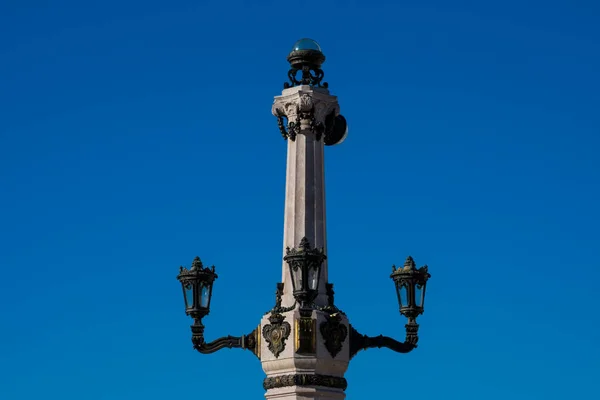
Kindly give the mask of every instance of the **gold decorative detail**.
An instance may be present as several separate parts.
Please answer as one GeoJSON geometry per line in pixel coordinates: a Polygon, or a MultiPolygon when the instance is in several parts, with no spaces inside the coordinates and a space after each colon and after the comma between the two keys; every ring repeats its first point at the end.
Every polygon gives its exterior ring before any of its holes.
{"type": "Polygon", "coordinates": [[[260,361],[261,353],[261,338],[262,336],[260,326],[261,328],[260,324],[259,324],[256,330],[256,354],[260,361]]]}
{"type": "Polygon", "coordinates": [[[296,319],[295,328],[295,349],[298,354],[316,354],[316,321],[310,317],[301,317],[296,319]]]}

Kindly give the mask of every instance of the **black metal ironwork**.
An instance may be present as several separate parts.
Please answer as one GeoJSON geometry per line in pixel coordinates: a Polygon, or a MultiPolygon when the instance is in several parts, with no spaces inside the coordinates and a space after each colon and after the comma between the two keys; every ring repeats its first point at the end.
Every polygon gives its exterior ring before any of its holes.
{"type": "Polygon", "coordinates": [[[277,359],[284,350],[287,340],[291,332],[291,327],[283,315],[274,312],[269,318],[270,324],[265,325],[262,330],[262,336],[268,344],[268,348],[277,359]]]}
{"type": "Polygon", "coordinates": [[[345,117],[341,115],[335,115],[335,112],[332,112],[326,117],[324,127],[324,143],[326,146],[330,146],[338,144],[342,142],[347,134],[347,123],[345,117]]]}
{"type": "Polygon", "coordinates": [[[190,270],[180,265],[180,272],[177,277],[181,284],[183,289],[184,300],[186,309],[186,314],[195,319],[200,319],[209,314],[213,283],[218,277],[215,271],[215,266],[204,268],[200,259],[197,255],[193,260],[190,270]]]}
{"type": "MultiPolygon", "coordinates": [[[[328,131],[326,125],[321,122],[318,122],[315,117],[314,107],[307,111],[301,111],[298,106],[296,113],[296,117],[295,121],[289,121],[288,116],[278,108],[275,111],[279,129],[282,136],[285,140],[289,139],[294,142],[301,129],[301,120],[307,120],[309,121],[308,125],[310,130],[315,134],[315,140],[320,141],[324,134],[327,139],[326,131],[328,131]],[[286,124],[286,120],[289,122],[286,124]]],[[[330,134],[328,141],[324,141],[326,145],[337,144],[337,139],[332,139],[336,134],[330,134]]],[[[332,128],[330,131],[334,132],[332,124],[332,128]]],[[[333,112],[333,113],[335,117],[335,112],[333,112]]]]}
{"type": "Polygon", "coordinates": [[[326,316],[326,320],[320,324],[320,329],[324,342],[326,348],[332,357],[335,358],[342,349],[348,333],[348,328],[342,323],[340,314],[333,314],[326,316]]]}
{"type": "Polygon", "coordinates": [[[276,117],[278,122],[278,126],[281,134],[284,140],[290,139],[291,141],[295,141],[296,137],[300,132],[301,122],[301,118],[303,113],[298,112],[297,116],[295,121],[289,121],[287,115],[284,114],[280,109],[276,109],[276,117]],[[288,121],[287,125],[287,129],[284,121],[284,117],[288,121]]]}
{"type": "Polygon", "coordinates": [[[268,377],[263,380],[263,388],[266,390],[294,386],[318,386],[346,390],[347,386],[347,379],[340,377],[316,374],[291,374],[287,375],[283,375],[274,377],[268,377]]]}
{"type": "Polygon", "coordinates": [[[371,337],[361,334],[350,324],[350,336],[349,340],[350,348],[350,358],[352,358],[361,350],[365,350],[369,348],[378,348],[385,347],[400,353],[408,353],[416,348],[416,341],[418,340],[416,333],[418,329],[418,325],[410,323],[406,325],[407,333],[407,339],[405,342],[401,342],[389,337],[381,335],[375,337],[371,337]],[[409,337],[409,329],[411,333],[409,337]]]}
{"type": "Polygon", "coordinates": [[[351,359],[359,350],[377,347],[386,347],[400,353],[408,353],[417,347],[418,339],[418,330],[419,326],[416,322],[416,318],[424,312],[424,307],[425,289],[427,281],[430,277],[427,265],[417,269],[413,259],[410,255],[406,260],[402,268],[397,268],[393,265],[393,271],[391,277],[395,283],[400,309],[400,313],[408,318],[408,323],[405,325],[406,335],[404,342],[399,342],[392,338],[381,335],[375,337],[371,337],[358,333],[351,325],[350,330],[350,355],[351,359]]]}
{"type": "Polygon", "coordinates": [[[325,56],[321,51],[312,49],[303,49],[299,50],[294,50],[288,55],[287,59],[290,64],[291,68],[288,72],[289,84],[288,82],[284,83],[284,88],[301,85],[308,85],[326,88],[329,87],[327,83],[323,82],[324,74],[323,70],[320,67],[325,60],[325,56]],[[299,72],[302,74],[298,78],[299,72]]]}
{"type": "Polygon", "coordinates": [[[240,348],[249,350],[256,355],[259,359],[258,336],[259,335],[258,328],[249,334],[240,337],[230,336],[222,337],[208,343],[204,339],[204,328],[205,328],[200,319],[199,319],[191,326],[192,332],[192,341],[194,349],[203,354],[209,354],[225,348],[240,348]]]}
{"type": "MultiPolygon", "coordinates": [[[[191,327],[193,347],[200,353],[209,354],[225,348],[239,348],[250,350],[261,360],[261,342],[263,337],[269,350],[277,359],[285,350],[292,332],[292,321],[295,331],[293,346],[297,354],[316,357],[318,352],[316,321],[313,317],[314,310],[324,313],[325,320],[319,325],[320,339],[332,358],[336,358],[344,349],[352,359],[360,350],[385,347],[400,353],[408,353],[417,347],[419,326],[415,319],[424,312],[425,289],[430,276],[427,265],[417,269],[414,260],[409,256],[401,268],[393,267],[391,278],[395,284],[401,314],[407,318],[405,342],[401,342],[383,335],[372,337],[360,333],[342,317],[344,313],[335,306],[333,284],[325,282],[327,304],[323,306],[316,304],[322,264],[326,258],[323,249],[312,248],[305,236],[297,248],[287,248],[284,260],[289,265],[294,304],[285,308],[282,304],[284,283],[277,283],[275,306],[269,311],[268,324],[260,325],[249,334],[241,336],[225,336],[210,342],[205,341],[202,319],[209,314],[213,285],[217,276],[214,266],[205,269],[199,257],[195,258],[190,269],[181,267],[178,277],[183,289],[186,314],[193,318],[194,323],[191,327]],[[284,314],[297,308],[298,312],[289,323],[284,314]]],[[[318,122],[311,95],[302,95],[298,106],[294,110],[289,103],[275,111],[279,129],[284,139],[294,141],[301,132],[301,123],[314,134],[317,141],[323,140],[324,145],[334,145],[343,141],[347,133],[347,123],[343,116],[337,114],[337,107],[324,117],[320,113],[318,122]]],[[[288,56],[291,68],[288,73],[289,82],[283,86],[307,85],[326,88],[328,83],[323,82],[324,73],[321,67],[325,57],[317,43],[303,38],[288,56]]],[[[266,377],[262,385],[266,390],[291,386],[319,386],[346,390],[347,382],[344,377],[305,373],[266,377]]],[[[317,110],[325,112],[317,103],[317,110]]]]}
{"type": "Polygon", "coordinates": [[[397,268],[392,265],[392,273],[390,276],[393,280],[395,284],[400,308],[400,313],[409,319],[409,321],[414,321],[418,316],[424,312],[424,305],[426,284],[430,276],[427,265],[417,269],[416,264],[412,257],[408,256],[402,268],[397,268]]]}
{"type": "Polygon", "coordinates": [[[257,344],[260,332],[256,330],[249,334],[239,337],[229,336],[220,338],[208,343],[205,342],[204,335],[204,326],[201,320],[209,314],[212,295],[213,284],[217,276],[214,265],[210,268],[204,268],[202,263],[199,257],[195,257],[193,261],[190,270],[180,265],[180,272],[177,277],[182,286],[187,315],[191,316],[194,320],[194,324],[191,326],[193,347],[201,353],[206,354],[212,353],[224,348],[240,348],[249,350],[259,357],[260,350],[257,344]]]}
{"type": "Polygon", "coordinates": [[[288,73],[288,77],[291,83],[284,83],[284,88],[288,88],[293,86],[304,85],[308,85],[326,88],[328,87],[328,82],[322,82],[324,75],[324,71],[320,68],[312,68],[306,65],[301,68],[296,68],[292,67],[288,73]],[[298,72],[302,72],[299,80],[298,78],[298,72]]]}
{"type": "Polygon", "coordinates": [[[326,258],[323,249],[311,248],[308,238],[304,237],[297,248],[291,249],[288,246],[284,260],[289,264],[290,273],[293,289],[293,295],[300,304],[301,309],[309,308],[310,304],[317,297],[321,269],[321,265],[326,258]]]}
{"type": "Polygon", "coordinates": [[[279,314],[287,312],[292,310],[296,308],[297,303],[295,301],[291,306],[287,307],[283,307],[282,304],[282,299],[283,293],[284,283],[279,282],[278,284],[277,282],[276,297],[276,303],[274,307],[270,310],[265,313],[265,315],[271,313],[271,314],[275,313],[279,313],[279,314]]]}

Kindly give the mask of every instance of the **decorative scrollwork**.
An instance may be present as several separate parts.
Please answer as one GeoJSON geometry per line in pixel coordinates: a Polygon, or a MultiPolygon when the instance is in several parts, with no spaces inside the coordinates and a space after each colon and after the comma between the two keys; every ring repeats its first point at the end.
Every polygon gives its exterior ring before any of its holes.
{"type": "Polygon", "coordinates": [[[263,387],[266,390],[292,386],[319,386],[346,390],[347,386],[346,378],[333,376],[314,374],[290,374],[264,378],[263,387]]]}
{"type": "Polygon", "coordinates": [[[284,88],[289,88],[295,86],[303,85],[307,85],[319,87],[326,88],[328,87],[328,83],[322,81],[324,77],[324,73],[321,68],[311,67],[305,64],[301,69],[293,67],[288,71],[288,77],[290,82],[284,83],[284,88]],[[298,80],[298,72],[301,72],[301,76],[298,80]]]}
{"type": "Polygon", "coordinates": [[[269,350],[271,351],[276,358],[285,350],[285,343],[291,332],[291,327],[288,322],[284,321],[285,317],[280,314],[272,314],[269,318],[270,324],[265,325],[262,330],[263,338],[267,341],[269,350]]]}
{"type": "Polygon", "coordinates": [[[274,307],[270,310],[265,313],[265,315],[270,313],[273,314],[273,313],[278,314],[284,313],[295,309],[297,304],[295,301],[291,306],[287,307],[283,307],[282,304],[282,300],[284,284],[280,282],[281,283],[277,283],[276,298],[276,302],[274,307]]]}
{"type": "Polygon", "coordinates": [[[256,356],[260,358],[259,339],[260,332],[258,327],[251,334],[238,337],[230,336],[222,337],[206,344],[204,337],[204,325],[198,319],[191,327],[192,331],[192,341],[194,349],[203,354],[208,354],[213,353],[224,348],[238,348],[247,349],[253,352],[256,356]]]}
{"type": "Polygon", "coordinates": [[[326,283],[326,293],[328,297],[328,303],[326,306],[322,307],[314,303],[311,304],[311,307],[314,309],[325,312],[330,315],[338,313],[336,314],[346,315],[346,313],[337,307],[334,303],[334,298],[333,283],[326,283]]]}
{"type": "Polygon", "coordinates": [[[310,127],[313,132],[314,132],[316,141],[320,141],[325,131],[325,126],[322,122],[317,122],[313,111],[310,116],[310,127]]]}
{"type": "Polygon", "coordinates": [[[279,109],[278,108],[274,111],[276,111],[276,117],[278,122],[278,126],[281,134],[285,141],[287,139],[289,135],[286,129],[284,122],[284,118],[286,118],[285,114],[279,109]]]}
{"type": "MultiPolygon", "coordinates": [[[[365,350],[369,348],[377,348],[386,347],[394,351],[401,353],[407,353],[413,350],[417,347],[416,344],[407,341],[403,343],[399,342],[392,338],[381,335],[375,337],[371,337],[361,334],[350,325],[350,358],[354,357],[360,350],[365,350]]],[[[407,329],[408,331],[408,325],[406,325],[407,329]]]]}
{"type": "Polygon", "coordinates": [[[296,121],[289,121],[288,116],[278,108],[275,111],[279,129],[282,136],[285,140],[289,139],[294,142],[296,137],[300,132],[301,124],[301,119],[305,117],[306,112],[296,112],[296,121]],[[287,129],[283,118],[288,119],[287,129]]]}
{"type": "Polygon", "coordinates": [[[409,343],[416,347],[417,346],[418,338],[418,331],[419,325],[413,320],[409,320],[408,324],[405,325],[406,333],[405,343],[409,343]]]}
{"type": "Polygon", "coordinates": [[[304,113],[301,114],[299,111],[296,116],[296,120],[288,123],[288,136],[291,141],[295,141],[296,137],[300,133],[301,129],[301,117],[302,119],[304,113]]]}
{"type": "Polygon", "coordinates": [[[320,329],[324,342],[326,348],[333,358],[342,350],[345,339],[346,340],[348,333],[348,329],[341,321],[341,316],[338,314],[333,314],[326,317],[326,321],[323,321],[320,325],[320,329]]]}

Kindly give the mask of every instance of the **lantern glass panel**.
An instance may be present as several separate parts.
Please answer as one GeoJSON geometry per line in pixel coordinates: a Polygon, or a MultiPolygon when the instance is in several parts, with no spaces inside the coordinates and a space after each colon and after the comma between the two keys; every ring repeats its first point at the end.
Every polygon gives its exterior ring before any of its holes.
{"type": "Polygon", "coordinates": [[[406,307],[409,305],[408,298],[408,289],[406,283],[405,284],[404,282],[399,284],[398,289],[398,297],[400,301],[400,307],[406,307]]]}
{"type": "Polygon", "coordinates": [[[296,268],[298,269],[291,269],[292,278],[293,282],[293,289],[294,291],[298,291],[303,289],[302,269],[300,268],[296,268]]]}
{"type": "Polygon", "coordinates": [[[203,284],[201,285],[200,298],[200,307],[207,308],[208,308],[209,304],[210,296],[210,288],[207,284],[203,284]]]}
{"type": "Polygon", "coordinates": [[[423,307],[423,301],[424,285],[418,284],[416,284],[415,287],[415,298],[416,306],[419,307],[423,307]]]}
{"type": "Polygon", "coordinates": [[[188,308],[193,308],[194,306],[194,295],[193,284],[189,283],[187,283],[184,287],[184,292],[186,304],[187,309],[188,308]]]}
{"type": "Polygon", "coordinates": [[[309,289],[312,290],[317,290],[318,278],[318,269],[314,268],[310,268],[308,272],[308,281],[309,289]]]}

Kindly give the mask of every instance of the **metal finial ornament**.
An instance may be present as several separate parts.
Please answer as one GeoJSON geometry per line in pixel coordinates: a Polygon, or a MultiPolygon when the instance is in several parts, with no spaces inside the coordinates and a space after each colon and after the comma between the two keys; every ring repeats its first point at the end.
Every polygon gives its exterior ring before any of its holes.
{"type": "Polygon", "coordinates": [[[203,268],[203,264],[199,256],[196,256],[192,262],[192,265],[190,270],[198,270],[203,268]]]}
{"type": "Polygon", "coordinates": [[[322,53],[320,45],[315,41],[304,37],[296,42],[292,50],[286,58],[290,64],[291,68],[288,73],[289,82],[284,83],[284,88],[288,88],[293,86],[306,85],[327,88],[328,84],[322,81],[324,74],[321,66],[325,59],[325,55],[322,53]],[[298,78],[298,72],[302,72],[300,78],[298,78]]]}

